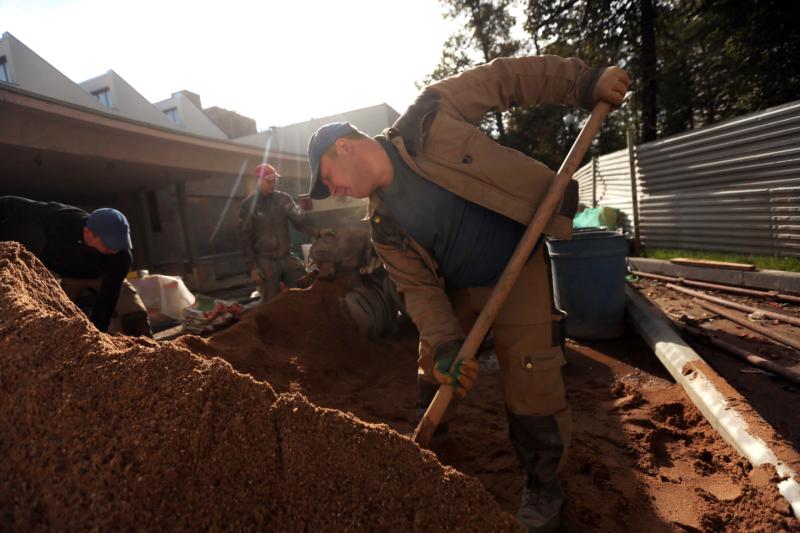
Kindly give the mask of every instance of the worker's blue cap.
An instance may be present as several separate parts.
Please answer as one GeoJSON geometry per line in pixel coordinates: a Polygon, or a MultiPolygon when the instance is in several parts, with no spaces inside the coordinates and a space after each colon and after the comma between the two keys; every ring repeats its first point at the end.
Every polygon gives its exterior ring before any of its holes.
{"type": "Polygon", "coordinates": [[[311,136],[308,146],[308,157],[311,168],[311,181],[309,190],[309,194],[312,199],[320,200],[330,196],[330,190],[319,179],[321,157],[332,144],[338,139],[348,134],[358,132],[353,126],[346,122],[336,122],[327,124],[321,127],[311,136]]]}
{"type": "Polygon", "coordinates": [[[116,250],[127,250],[132,249],[132,243],[130,237],[130,233],[129,224],[125,216],[119,211],[112,208],[101,208],[92,212],[88,218],[86,225],[88,229],[98,236],[107,247],[116,250]]]}

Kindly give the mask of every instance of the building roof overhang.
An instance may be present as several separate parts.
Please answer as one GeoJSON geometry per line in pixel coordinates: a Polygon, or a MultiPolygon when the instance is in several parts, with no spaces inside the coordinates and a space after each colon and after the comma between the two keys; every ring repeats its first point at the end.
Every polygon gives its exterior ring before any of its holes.
{"type": "MultiPolygon", "coordinates": [[[[227,140],[214,139],[160,127],[41,96],[8,84],[0,84],[0,175],[3,181],[2,194],[70,195],[99,196],[158,188],[177,183],[215,177],[235,177],[241,173],[249,174],[264,158],[263,149],[227,140]]],[[[277,165],[306,160],[302,155],[274,152],[269,153],[270,162],[277,165]]]]}

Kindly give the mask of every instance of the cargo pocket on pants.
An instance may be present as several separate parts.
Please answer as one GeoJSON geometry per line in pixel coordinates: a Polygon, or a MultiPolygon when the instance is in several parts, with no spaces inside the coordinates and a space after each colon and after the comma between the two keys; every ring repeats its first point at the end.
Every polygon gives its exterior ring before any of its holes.
{"type": "Polygon", "coordinates": [[[519,415],[546,416],[553,415],[567,408],[564,385],[561,370],[566,361],[560,346],[556,346],[535,352],[522,352],[509,355],[509,367],[504,380],[505,401],[508,408],[511,412],[519,415]]]}

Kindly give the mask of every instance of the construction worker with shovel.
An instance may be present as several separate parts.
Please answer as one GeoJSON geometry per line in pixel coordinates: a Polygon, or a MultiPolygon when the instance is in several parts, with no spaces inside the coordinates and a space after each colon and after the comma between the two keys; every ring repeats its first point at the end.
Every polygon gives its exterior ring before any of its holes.
{"type": "MultiPolygon", "coordinates": [[[[480,312],[554,180],[555,173],[540,162],[498,144],[476,127],[487,112],[504,111],[511,107],[556,104],[592,108],[596,103],[621,104],[630,81],[621,68],[591,69],[578,60],[546,56],[498,59],[428,86],[392,127],[372,139],[345,122],[323,125],[310,139],[308,151],[312,174],[310,197],[320,199],[332,194],[369,199],[372,240],[419,331],[419,414],[425,411],[442,383],[453,388],[455,395],[462,398],[476,380],[478,365],[471,357],[452,364],[472,323],[480,312]]],[[[561,373],[564,362],[561,314],[553,305],[546,250],[539,239],[492,323],[511,441],[526,474],[522,503],[516,518],[532,531],[549,530],[557,526],[563,497],[557,477],[570,441],[572,422],[561,373]]],[[[544,234],[568,239],[577,202],[577,184],[573,181],[544,227],[544,234]]]]}

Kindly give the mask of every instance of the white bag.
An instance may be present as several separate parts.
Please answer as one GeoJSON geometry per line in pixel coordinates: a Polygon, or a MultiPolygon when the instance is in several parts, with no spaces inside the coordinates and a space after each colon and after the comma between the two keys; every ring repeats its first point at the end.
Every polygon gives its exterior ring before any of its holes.
{"type": "Polygon", "coordinates": [[[160,275],[155,274],[142,277],[131,281],[141,298],[150,316],[159,313],[176,320],[180,320],[184,309],[194,304],[196,298],[186,286],[180,277],[160,275]]]}

